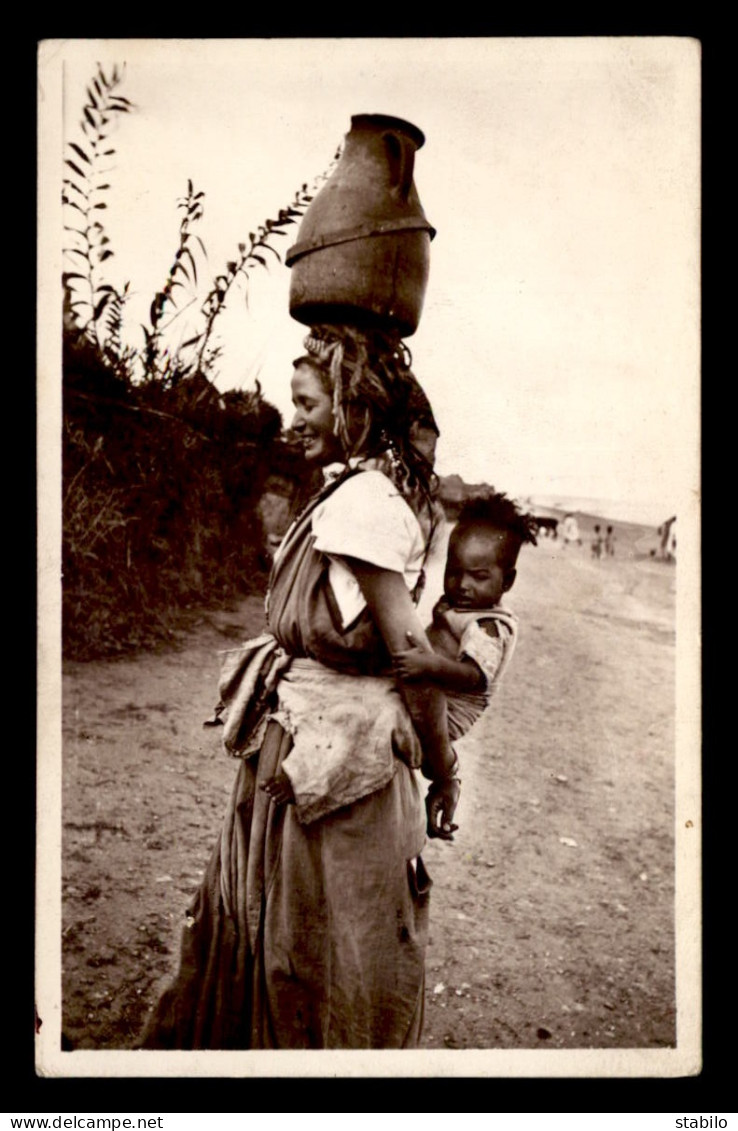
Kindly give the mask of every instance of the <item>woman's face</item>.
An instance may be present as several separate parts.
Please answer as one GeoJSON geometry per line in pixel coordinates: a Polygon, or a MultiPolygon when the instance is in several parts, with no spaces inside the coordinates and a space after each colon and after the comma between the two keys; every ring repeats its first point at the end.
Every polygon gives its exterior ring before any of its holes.
{"type": "Polygon", "coordinates": [[[295,368],[291,382],[292,400],[295,410],[291,428],[301,442],[305,459],[310,462],[324,466],[342,458],[342,448],[333,431],[334,421],[331,396],[327,392],[319,375],[310,365],[303,363],[295,368]]]}

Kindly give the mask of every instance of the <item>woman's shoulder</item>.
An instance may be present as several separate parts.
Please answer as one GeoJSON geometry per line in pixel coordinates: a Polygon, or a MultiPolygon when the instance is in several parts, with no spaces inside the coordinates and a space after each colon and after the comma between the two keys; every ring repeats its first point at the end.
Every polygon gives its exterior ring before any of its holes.
{"type": "Polygon", "coordinates": [[[351,469],[337,490],[344,492],[351,492],[366,493],[402,497],[396,485],[392,480],[389,474],[389,469],[383,467],[379,460],[368,460],[351,469]]]}
{"type": "Polygon", "coordinates": [[[341,482],[316,507],[315,514],[317,518],[325,514],[350,512],[352,520],[359,523],[375,514],[402,516],[407,521],[417,522],[412,510],[398,488],[382,470],[374,467],[357,468],[341,482]]]}
{"type": "Polygon", "coordinates": [[[317,505],[313,514],[312,527],[316,548],[330,554],[351,556],[402,571],[424,548],[424,537],[417,518],[395,485],[382,471],[372,468],[359,470],[347,478],[317,505]]]}

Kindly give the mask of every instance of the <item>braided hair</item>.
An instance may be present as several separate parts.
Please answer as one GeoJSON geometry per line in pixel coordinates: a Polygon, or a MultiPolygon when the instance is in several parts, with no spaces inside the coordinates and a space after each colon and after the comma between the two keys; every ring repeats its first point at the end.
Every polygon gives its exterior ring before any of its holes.
{"type": "Polygon", "coordinates": [[[412,425],[419,423],[438,431],[429,401],[412,371],[410,351],[397,334],[378,331],[367,331],[349,326],[316,326],[304,341],[307,356],[297,361],[308,361],[319,373],[333,400],[334,429],[343,447],[346,461],[353,457],[365,459],[386,456],[389,474],[411,506],[420,496],[431,509],[435,481],[429,463],[413,445],[411,438],[412,425]]]}

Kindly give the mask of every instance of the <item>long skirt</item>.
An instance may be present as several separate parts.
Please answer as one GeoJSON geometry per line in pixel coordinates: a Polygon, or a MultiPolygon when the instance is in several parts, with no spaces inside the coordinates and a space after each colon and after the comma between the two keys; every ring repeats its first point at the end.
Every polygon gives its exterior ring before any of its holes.
{"type": "Polygon", "coordinates": [[[300,825],[293,805],[276,806],[259,786],[278,770],[293,741],[277,722],[270,722],[258,759],[241,761],[221,833],[201,887],[186,914],[178,976],[161,997],[139,1046],[144,1048],[217,1049],[413,1048],[418,1044],[423,1020],[424,962],[428,925],[430,881],[419,854],[425,838],[425,813],[414,772],[398,760],[396,774],[386,787],[311,824],[300,825]]]}

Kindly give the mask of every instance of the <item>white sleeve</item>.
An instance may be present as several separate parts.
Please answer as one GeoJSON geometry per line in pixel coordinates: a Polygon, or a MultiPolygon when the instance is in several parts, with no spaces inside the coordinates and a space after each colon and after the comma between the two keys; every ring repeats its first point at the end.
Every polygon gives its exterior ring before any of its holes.
{"type": "MultiPolygon", "coordinates": [[[[459,647],[459,655],[465,655],[475,661],[482,671],[487,681],[487,692],[491,692],[494,685],[499,679],[510,660],[515,645],[516,633],[511,624],[495,620],[497,636],[490,636],[478,621],[472,621],[463,632],[459,647]]],[[[481,622],[486,618],[480,617],[481,622]]]]}
{"type": "Polygon", "coordinates": [[[341,559],[349,557],[402,574],[411,590],[422,567],[425,547],[422,532],[415,516],[393,483],[380,471],[368,470],[354,475],[317,506],[313,514],[312,527],[315,548],[330,556],[329,580],[340,611],[344,627],[353,622],[366,605],[355,576],[341,559]]]}
{"type": "Polygon", "coordinates": [[[423,552],[423,539],[417,519],[396,487],[381,471],[368,470],[351,477],[314,510],[312,526],[316,548],[327,554],[353,558],[393,571],[404,573],[423,552]]]}

